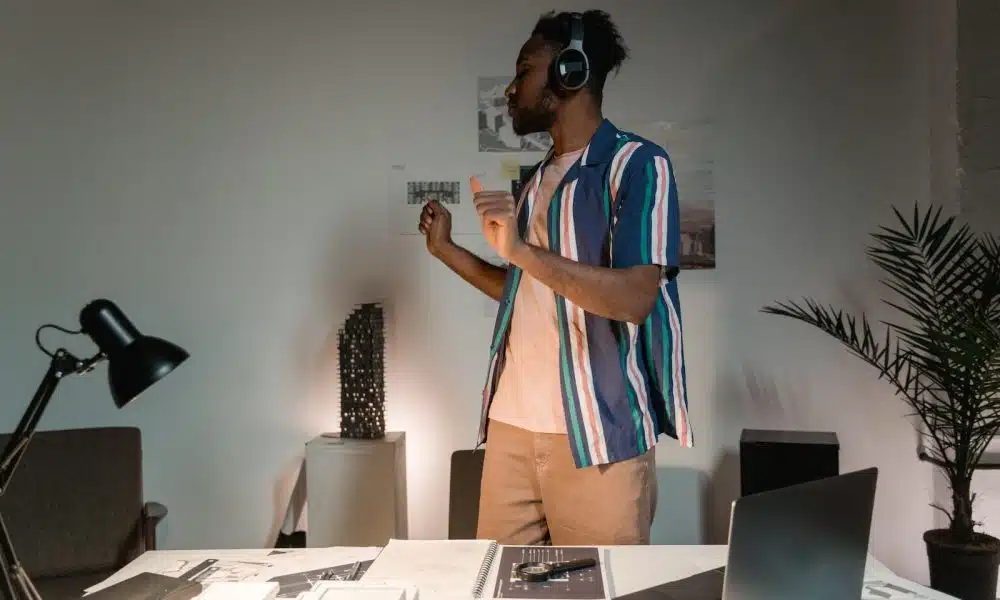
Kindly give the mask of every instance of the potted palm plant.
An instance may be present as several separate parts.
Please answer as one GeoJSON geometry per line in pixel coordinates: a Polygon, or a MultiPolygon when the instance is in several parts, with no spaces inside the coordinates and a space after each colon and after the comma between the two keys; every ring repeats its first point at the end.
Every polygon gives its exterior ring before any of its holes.
{"type": "Polygon", "coordinates": [[[986,448],[1000,430],[1000,242],[992,235],[975,235],[967,224],[958,225],[954,216],[943,218],[940,208],[913,209],[912,218],[905,218],[899,210],[892,209],[899,222],[893,227],[880,227],[866,255],[886,274],[882,282],[895,296],[882,300],[901,315],[899,321],[874,325],[864,314],[858,317],[808,298],[800,302],[780,302],[764,307],[762,311],[811,324],[845,345],[848,351],[875,369],[880,379],[888,381],[918,417],[923,442],[917,456],[941,469],[950,484],[951,507],[934,506],[948,515],[948,528],[926,530],[923,536],[930,568],[930,587],[963,600],[995,600],[1000,559],[1000,540],[975,528],[980,524],[973,517],[972,477],[975,471],[988,466],[981,463],[986,448]]]}

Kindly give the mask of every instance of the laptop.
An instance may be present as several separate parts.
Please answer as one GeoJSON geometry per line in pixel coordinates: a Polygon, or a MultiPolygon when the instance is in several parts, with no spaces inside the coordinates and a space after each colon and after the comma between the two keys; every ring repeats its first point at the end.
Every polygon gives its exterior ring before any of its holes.
{"type": "Polygon", "coordinates": [[[861,596],[868,551],[878,469],[870,468],[858,471],[741,497],[733,503],[730,521],[727,562],[725,566],[651,588],[620,596],[621,600],[836,600],[857,600],[861,596]]]}

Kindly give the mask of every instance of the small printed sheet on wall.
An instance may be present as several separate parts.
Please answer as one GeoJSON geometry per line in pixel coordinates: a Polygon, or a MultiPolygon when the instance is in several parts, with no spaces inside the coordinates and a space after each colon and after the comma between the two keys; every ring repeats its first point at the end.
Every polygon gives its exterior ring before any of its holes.
{"type": "Polygon", "coordinates": [[[422,235],[418,229],[421,212],[428,202],[436,201],[451,214],[452,234],[467,234],[480,232],[478,217],[473,206],[469,179],[474,173],[468,170],[454,167],[445,169],[419,167],[412,164],[394,164],[389,169],[386,198],[387,217],[391,233],[399,235],[422,235]]]}

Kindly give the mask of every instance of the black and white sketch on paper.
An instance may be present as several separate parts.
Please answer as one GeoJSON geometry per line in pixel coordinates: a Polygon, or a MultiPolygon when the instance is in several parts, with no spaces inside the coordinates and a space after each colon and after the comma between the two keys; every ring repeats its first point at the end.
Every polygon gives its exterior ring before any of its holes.
{"type": "Polygon", "coordinates": [[[322,568],[306,571],[286,574],[274,577],[267,581],[279,583],[278,599],[298,598],[302,593],[312,590],[316,583],[322,581],[355,581],[361,578],[373,561],[367,560],[354,563],[322,568]]]}
{"type": "Polygon", "coordinates": [[[442,204],[454,205],[460,203],[461,194],[459,181],[408,181],[407,186],[407,205],[422,205],[429,201],[436,201],[442,204]]]}
{"type": "Polygon", "coordinates": [[[194,564],[178,577],[181,579],[198,582],[206,585],[217,582],[229,582],[252,581],[266,569],[273,566],[271,562],[243,560],[232,560],[213,558],[207,558],[194,564]]]}
{"type": "Polygon", "coordinates": [[[507,101],[504,92],[510,81],[510,77],[478,77],[478,108],[479,152],[547,152],[551,145],[551,137],[546,133],[530,134],[526,136],[519,136],[514,132],[511,118],[507,111],[507,101]]]}

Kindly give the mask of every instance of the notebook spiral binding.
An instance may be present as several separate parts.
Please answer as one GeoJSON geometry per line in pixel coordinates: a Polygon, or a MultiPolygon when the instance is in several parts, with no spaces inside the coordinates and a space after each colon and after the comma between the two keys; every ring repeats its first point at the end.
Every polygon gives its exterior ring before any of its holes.
{"type": "Polygon", "coordinates": [[[473,597],[478,599],[482,597],[489,578],[493,563],[496,557],[499,547],[498,543],[494,541],[490,544],[483,562],[480,568],[473,591],[473,597]]]}

